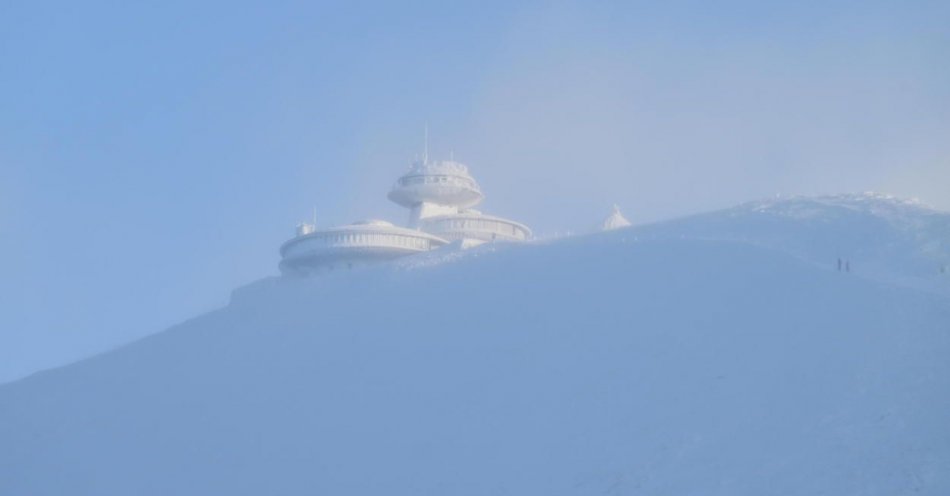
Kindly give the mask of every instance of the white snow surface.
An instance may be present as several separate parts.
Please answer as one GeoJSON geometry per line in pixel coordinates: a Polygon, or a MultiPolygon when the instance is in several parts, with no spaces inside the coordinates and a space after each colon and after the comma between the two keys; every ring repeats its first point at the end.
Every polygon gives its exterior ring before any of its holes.
{"type": "Polygon", "coordinates": [[[676,222],[527,245],[487,245],[471,250],[424,254],[386,266],[299,280],[268,278],[236,291],[229,306],[112,352],[0,387],[0,494],[5,495],[603,495],[947,495],[950,486],[950,299],[930,276],[913,263],[942,260],[948,245],[928,244],[948,234],[945,215],[884,199],[874,200],[897,208],[894,218],[844,198],[838,200],[797,199],[751,205],[676,222]],[[826,257],[852,256],[855,272],[839,273],[826,257]]]}
{"type": "Polygon", "coordinates": [[[837,260],[847,261],[853,271],[863,277],[937,293],[950,297],[950,285],[946,282],[950,274],[950,214],[929,208],[914,200],[904,200],[881,193],[866,193],[816,197],[796,197],[754,202],[730,209],[643,227],[635,231],[639,239],[700,239],[744,242],[775,249],[822,267],[836,267],[837,260]]]}

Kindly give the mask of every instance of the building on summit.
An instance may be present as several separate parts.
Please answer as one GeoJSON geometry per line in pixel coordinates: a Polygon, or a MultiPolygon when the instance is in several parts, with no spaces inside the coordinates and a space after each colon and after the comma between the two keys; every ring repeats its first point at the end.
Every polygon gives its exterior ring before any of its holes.
{"type": "Polygon", "coordinates": [[[476,181],[471,177],[466,166],[454,161],[437,161],[431,162],[425,159],[414,163],[408,172],[398,179],[388,195],[389,200],[410,209],[408,226],[429,233],[450,241],[459,241],[466,247],[493,241],[526,241],[531,235],[530,229],[521,223],[485,214],[471,208],[481,202],[483,195],[476,181]]]}
{"type": "Polygon", "coordinates": [[[298,225],[296,236],[283,244],[280,249],[282,260],[278,266],[284,275],[305,275],[366,265],[439,248],[450,243],[466,248],[490,242],[525,241],[531,237],[531,230],[523,224],[499,217],[486,215],[472,208],[481,202],[484,197],[479,186],[463,164],[455,161],[429,161],[427,151],[421,160],[414,162],[406,173],[397,180],[388,196],[390,200],[409,209],[408,227],[400,227],[382,220],[371,220],[325,229],[317,229],[313,222],[298,225]]]}

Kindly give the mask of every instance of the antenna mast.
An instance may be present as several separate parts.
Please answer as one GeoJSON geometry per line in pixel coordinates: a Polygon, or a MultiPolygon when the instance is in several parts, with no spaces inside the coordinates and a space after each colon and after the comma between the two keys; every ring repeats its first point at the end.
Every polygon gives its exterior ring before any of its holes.
{"type": "Polygon", "coordinates": [[[424,147],[423,162],[424,164],[428,163],[428,125],[426,121],[424,128],[424,147]]]}

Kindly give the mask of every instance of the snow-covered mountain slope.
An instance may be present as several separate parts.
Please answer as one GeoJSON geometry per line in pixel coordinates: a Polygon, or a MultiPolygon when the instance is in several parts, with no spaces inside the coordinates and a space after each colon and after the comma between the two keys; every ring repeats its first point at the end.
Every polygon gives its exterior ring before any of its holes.
{"type": "Polygon", "coordinates": [[[688,239],[646,239],[633,229],[542,244],[484,249],[306,280],[266,279],[237,292],[230,306],[113,352],[0,387],[0,494],[7,495],[419,495],[596,495],[947,495],[950,487],[950,302],[939,296],[836,271],[761,245],[688,239]]]}
{"type": "Polygon", "coordinates": [[[950,297],[950,213],[930,209],[916,202],[873,193],[817,197],[796,197],[754,202],[729,209],[638,228],[637,235],[647,238],[681,238],[743,241],[777,249],[819,265],[836,268],[839,259],[853,271],[861,276],[939,293],[950,297]]]}

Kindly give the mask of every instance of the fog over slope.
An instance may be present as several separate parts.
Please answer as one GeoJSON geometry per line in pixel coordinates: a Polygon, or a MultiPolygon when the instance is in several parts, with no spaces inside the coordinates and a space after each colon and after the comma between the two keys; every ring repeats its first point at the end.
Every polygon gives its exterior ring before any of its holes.
{"type": "Polygon", "coordinates": [[[737,207],[646,226],[636,230],[636,235],[643,239],[685,238],[694,239],[741,241],[775,249],[823,267],[837,267],[837,259],[848,263],[854,272],[864,277],[950,296],[950,214],[926,206],[915,200],[905,200],[878,193],[866,193],[811,197],[794,197],[750,202],[737,207]]]}
{"type": "MultiPolygon", "coordinates": [[[[839,213],[840,201],[798,199],[661,225],[517,246],[495,246],[405,260],[397,264],[303,280],[266,279],[236,292],[229,306],[113,352],[0,387],[0,494],[151,495],[184,494],[425,494],[878,495],[950,493],[950,302],[938,288],[950,278],[914,270],[917,246],[899,244],[887,224],[846,222],[827,232],[814,227],[835,223],[826,215],[785,215],[808,203],[839,213]],[[860,252],[846,250],[849,240],[879,240],[860,252]],[[835,270],[838,255],[855,261],[851,274],[835,270]],[[868,253],[885,253],[889,245],[895,265],[868,253]],[[862,274],[874,259],[881,269],[862,274]]],[[[844,210],[881,219],[868,205],[844,210]]],[[[897,207],[915,220],[930,215],[897,207]]],[[[944,261],[940,241],[932,262],[944,261]]]]}

